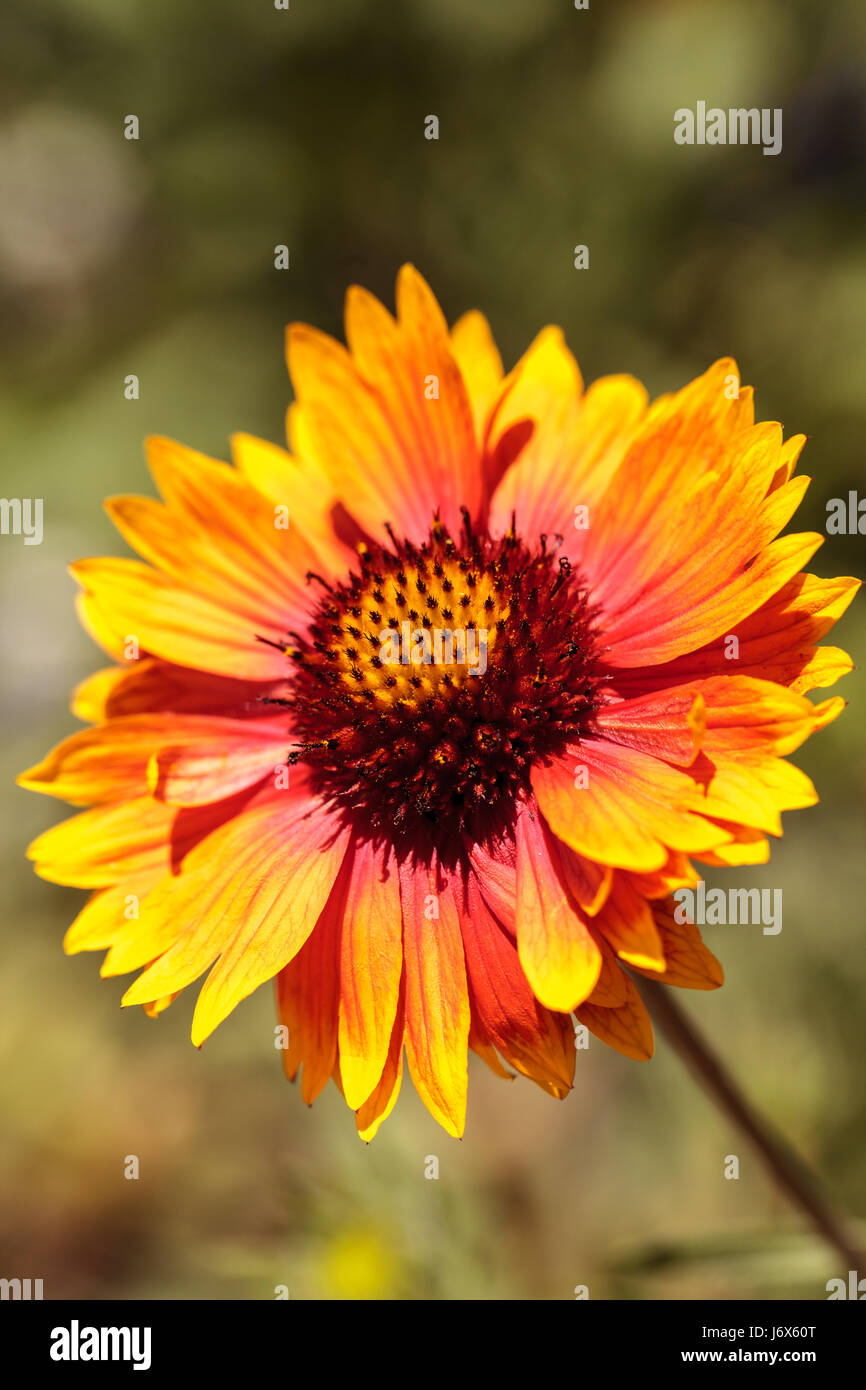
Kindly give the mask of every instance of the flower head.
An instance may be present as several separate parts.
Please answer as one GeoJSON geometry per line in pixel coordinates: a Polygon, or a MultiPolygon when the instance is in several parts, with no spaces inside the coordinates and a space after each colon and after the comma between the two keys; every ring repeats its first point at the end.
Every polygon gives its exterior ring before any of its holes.
{"type": "Polygon", "coordinates": [[[109,515],[143,560],[93,559],[75,564],[81,620],[116,662],[77,689],[73,710],[92,727],[73,735],[19,780],[88,809],[40,837],[29,851],[43,877],[95,890],[66,936],[66,950],[107,949],[103,975],[142,971],[123,998],[156,1014],[205,973],[191,1028],[197,1045],[257,986],[275,979],[286,1069],[309,1103],[333,1077],[369,1138],[396,1103],[405,1053],[418,1093],[449,1133],[463,1132],[469,1048],[502,1076],[520,1072],[559,1098],[572,1086],[575,1020],[630,1058],[652,1055],[652,1027],[630,971],[681,987],[716,988],[723,974],[693,925],[678,919],[671,893],[697,883],[699,865],[761,864],[784,811],[816,801],[811,782],[783,757],[842,710],[842,699],[807,700],[851,668],[845,652],[817,644],[850,601],[858,582],[802,574],[821,537],[783,535],[809,480],[792,476],[803,436],[784,441],[777,423],[754,424],[752,394],[726,359],[679,392],[649,404],[643,386],[627,375],[584,384],[558,329],[546,328],[507,376],[483,317],[468,313],[450,332],[425,281],[408,266],[398,276],[396,318],[361,288],[348,291],[345,347],[305,325],[290,328],[287,354],[297,397],[287,419],[291,453],[242,434],[233,440],[234,468],[162,439],[148,441],[148,458],[163,501],[128,495],[109,500],[109,515]]]}

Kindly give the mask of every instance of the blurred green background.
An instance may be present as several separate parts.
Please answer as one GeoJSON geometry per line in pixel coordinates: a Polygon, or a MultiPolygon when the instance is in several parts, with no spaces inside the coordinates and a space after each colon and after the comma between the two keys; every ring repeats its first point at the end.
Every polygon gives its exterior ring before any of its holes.
{"type": "MultiPolygon", "coordinates": [[[[99,955],[63,958],[60,939],[82,895],[35,880],[23,858],[27,841],[63,815],[59,804],[14,789],[12,777],[75,727],[67,702],[71,686],[103,662],[73,617],[70,559],[125,550],[99,508],[104,494],[150,489],[140,441],[156,431],[225,458],[233,430],[281,440],[289,389],[282,358],[283,324],[298,317],[339,334],[344,287],[359,280],[391,304],[395,271],[405,259],[420,266],[452,319],[473,305],[487,312],[509,366],[544,322],[561,323],[587,377],[631,370],[655,393],[677,387],[728,352],[757,389],[759,415],[811,436],[801,467],[815,479],[798,522],[823,530],[826,499],[866,485],[866,8],[857,0],[817,8],[806,0],[600,4],[578,13],[568,0],[292,0],[288,12],[247,0],[6,0],[0,68],[0,338],[3,495],[44,497],[45,543],[2,537],[4,963],[0,988],[0,1275],[43,1277],[46,1297],[270,1298],[284,1284],[293,1298],[566,1299],[583,1283],[594,1297],[822,1298],[841,1261],[812,1238],[662,1041],[652,1064],[634,1064],[595,1042],[577,1057],[575,1092],[560,1105],[523,1080],[509,1085],[473,1064],[467,1137],[459,1144],[439,1130],[410,1089],[369,1148],[333,1086],[309,1112],[281,1074],[269,988],[245,1002],[199,1054],[188,1043],[192,990],[157,1022],[118,1007],[123,981],[99,982],[99,955]],[[674,145],[673,110],[707,104],[784,108],[784,152],[674,145]],[[740,1181],[723,1179],[725,1155],[740,1155],[740,1181]],[[276,244],[291,247],[291,270],[273,269],[276,244]],[[140,1181],[123,1180],[126,1154],[140,1156],[140,1181]],[[122,138],[125,115],[139,116],[140,140],[122,138]],[[424,140],[425,115],[439,115],[440,140],[424,140]],[[572,268],[577,243],[589,245],[590,269],[572,268]],[[127,374],[140,376],[140,400],[123,399],[127,374]],[[439,1156],[439,1180],[424,1179],[426,1156],[439,1156]]],[[[751,1093],[820,1171],[838,1203],[866,1216],[864,1083],[866,680],[855,672],[840,687],[852,708],[795,758],[819,783],[822,805],[790,816],[770,866],[725,881],[784,889],[784,931],[772,938],[745,926],[705,931],[727,971],[724,990],[681,998],[751,1093]]],[[[830,537],[813,566],[820,574],[863,572],[863,537],[830,537]]],[[[862,603],[837,630],[839,643],[862,654],[866,623],[862,603]]]]}

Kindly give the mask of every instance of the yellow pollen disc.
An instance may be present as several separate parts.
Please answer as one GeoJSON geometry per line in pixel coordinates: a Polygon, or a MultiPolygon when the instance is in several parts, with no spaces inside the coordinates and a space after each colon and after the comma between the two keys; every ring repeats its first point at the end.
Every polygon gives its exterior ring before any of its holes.
{"type": "Polygon", "coordinates": [[[377,708],[384,710],[398,703],[408,710],[427,699],[481,678],[497,640],[503,637],[496,624],[506,624],[511,604],[496,592],[491,574],[462,566],[457,558],[444,557],[434,567],[427,566],[424,572],[407,564],[395,573],[371,575],[341,625],[342,631],[329,646],[337,658],[333,665],[341,683],[361,702],[368,703],[364,690],[374,692],[377,708]]]}

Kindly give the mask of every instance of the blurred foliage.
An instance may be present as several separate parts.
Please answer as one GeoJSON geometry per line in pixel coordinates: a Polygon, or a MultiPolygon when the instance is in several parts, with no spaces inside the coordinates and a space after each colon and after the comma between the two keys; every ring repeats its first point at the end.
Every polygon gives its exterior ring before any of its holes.
{"type": "MultiPolygon", "coordinates": [[[[509,364],[546,321],[561,323],[587,377],[631,370],[655,393],[676,387],[728,352],[758,389],[759,415],[811,435],[803,466],[815,479],[798,521],[823,531],[826,499],[861,489],[866,428],[866,7],[854,0],[819,9],[804,0],[595,4],[579,13],[565,0],[291,0],[290,11],[232,0],[6,0],[0,107],[0,339],[3,495],[45,498],[44,545],[2,538],[4,972],[1,983],[0,1273],[45,1278],[46,1297],[269,1297],[283,1284],[294,1298],[570,1298],[581,1283],[596,1297],[820,1297],[839,1260],[807,1236],[743,1145],[664,1047],[643,1067],[594,1044],[578,1056],[575,1092],[560,1106],[523,1080],[509,1086],[473,1065],[468,1131],[461,1145],[441,1133],[408,1088],[374,1145],[363,1149],[333,1087],[309,1113],[281,1077],[268,990],[245,1003],[199,1054],[188,1045],[189,994],[157,1023],[118,1009],[122,981],[98,982],[98,957],[63,958],[59,942],[80,895],[36,881],[22,859],[27,839],[59,818],[56,805],[10,788],[12,776],[73,727],[67,691],[101,661],[75,623],[65,563],[83,553],[123,552],[98,505],[106,493],[149,489],[140,439],[161,432],[223,457],[233,430],[281,438],[288,388],[282,360],[283,324],[299,317],[339,334],[344,287],[358,280],[391,302],[395,269],[410,259],[426,274],[451,318],[472,305],[485,309],[509,364]],[[680,148],[672,140],[674,108],[707,104],[783,107],[784,153],[769,159],[756,147],[680,148]],[[140,1155],[141,1181],[123,1181],[124,1155],[140,1155]],[[740,1154],[740,1181],[722,1179],[725,1154],[740,1154]],[[291,246],[291,271],[273,269],[276,244],[291,246]],[[590,270],[573,270],[573,246],[590,246],[590,270]],[[140,376],[141,400],[123,400],[124,376],[140,376]],[[121,138],[126,114],[140,117],[140,140],[121,138]],[[424,1180],[426,1155],[440,1157],[439,1181],[424,1180]],[[422,138],[429,113],[440,117],[439,141],[422,138]]],[[[706,929],[728,972],[724,990],[685,1001],[737,1073],[852,1211],[866,1212],[864,1097],[863,805],[866,788],[865,681],[857,672],[842,687],[854,707],[796,758],[822,789],[822,806],[791,817],[771,864],[736,881],[784,888],[784,931],[774,938],[744,927],[706,929]]],[[[817,557],[818,573],[863,573],[863,538],[833,537],[817,557]]],[[[862,605],[839,627],[839,643],[862,652],[866,631],[862,605]]]]}

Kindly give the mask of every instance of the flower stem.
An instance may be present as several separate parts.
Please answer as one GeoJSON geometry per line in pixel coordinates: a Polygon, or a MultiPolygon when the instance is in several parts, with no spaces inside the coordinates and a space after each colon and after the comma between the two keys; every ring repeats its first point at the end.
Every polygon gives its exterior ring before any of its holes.
{"type": "Polygon", "coordinates": [[[642,977],[636,982],[657,1024],[677,1053],[706,1089],[720,1109],[746,1136],[755,1148],[776,1184],[805,1215],[828,1244],[836,1250],[844,1262],[846,1270],[866,1271],[866,1258],[848,1231],[846,1222],[821,1192],[818,1180],[801,1158],[748,1101],[717,1056],[700,1035],[674,998],[672,989],[642,977]]]}

